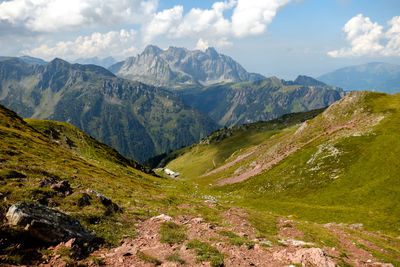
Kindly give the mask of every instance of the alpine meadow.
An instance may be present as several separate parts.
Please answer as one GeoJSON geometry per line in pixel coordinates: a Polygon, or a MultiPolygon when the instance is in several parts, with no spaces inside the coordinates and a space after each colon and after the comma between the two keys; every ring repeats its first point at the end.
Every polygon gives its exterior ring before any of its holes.
{"type": "Polygon", "coordinates": [[[203,1],[127,0],[90,0],[70,1],[0,0],[0,165],[0,266],[243,266],[400,267],[400,29],[400,2],[389,0],[376,1],[370,0],[207,0],[203,1]]]}

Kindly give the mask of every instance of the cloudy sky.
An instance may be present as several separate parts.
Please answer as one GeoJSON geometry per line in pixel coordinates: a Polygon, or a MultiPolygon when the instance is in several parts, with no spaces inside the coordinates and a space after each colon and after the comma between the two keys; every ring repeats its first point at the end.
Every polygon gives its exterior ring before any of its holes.
{"type": "Polygon", "coordinates": [[[77,58],[97,56],[101,58],[112,56],[119,60],[140,53],[147,44],[154,44],[164,48],[171,46],[185,47],[189,49],[204,49],[209,46],[213,46],[219,51],[232,57],[250,71],[269,76],[275,75],[281,78],[292,79],[299,74],[317,76],[340,67],[375,61],[380,61],[400,64],[400,0],[227,0],[223,1],[201,0],[14,0],[0,1],[0,54],[7,56],[29,55],[49,60],[58,57],[71,61],[77,58]]]}

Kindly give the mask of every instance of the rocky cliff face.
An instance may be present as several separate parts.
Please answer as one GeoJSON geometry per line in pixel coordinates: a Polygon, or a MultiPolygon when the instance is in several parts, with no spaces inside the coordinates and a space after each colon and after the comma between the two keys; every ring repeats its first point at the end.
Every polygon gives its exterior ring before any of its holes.
{"type": "Polygon", "coordinates": [[[113,146],[124,155],[142,161],[148,158],[196,142],[219,127],[207,116],[184,104],[180,98],[175,94],[140,83],[120,79],[102,67],[91,65],[70,64],[60,59],[56,59],[43,66],[38,65],[32,66],[16,58],[0,61],[0,103],[15,110],[23,117],[46,119],[68,122],[74,125],[109,145],[113,146]]]}
{"type": "Polygon", "coordinates": [[[162,86],[174,89],[178,89],[186,86],[195,85],[209,85],[222,82],[228,82],[251,81],[262,79],[262,75],[247,72],[242,66],[229,57],[218,53],[214,48],[209,48],[205,51],[196,50],[192,51],[182,48],[171,47],[166,50],[163,50],[155,46],[148,46],[143,52],[135,57],[131,57],[122,62],[116,63],[108,69],[119,76],[130,79],[157,86],[162,86]]]}

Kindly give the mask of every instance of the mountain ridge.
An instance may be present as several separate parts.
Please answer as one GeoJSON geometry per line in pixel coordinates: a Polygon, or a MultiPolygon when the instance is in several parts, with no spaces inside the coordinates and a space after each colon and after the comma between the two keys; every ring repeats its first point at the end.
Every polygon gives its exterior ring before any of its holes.
{"type": "Polygon", "coordinates": [[[264,77],[259,74],[249,73],[239,64],[230,57],[219,53],[215,49],[210,47],[204,51],[196,50],[191,51],[185,48],[170,47],[165,51],[156,46],[152,45],[148,45],[141,54],[134,57],[128,57],[125,61],[119,62],[111,66],[109,70],[121,77],[139,81],[153,85],[166,87],[170,89],[182,89],[188,86],[199,86],[208,85],[224,81],[235,82],[256,80],[264,77]]]}
{"type": "Polygon", "coordinates": [[[194,88],[190,90],[183,90],[179,92],[183,99],[190,105],[202,111],[207,114],[221,125],[230,126],[259,121],[264,121],[276,118],[285,114],[310,110],[328,106],[343,97],[346,93],[340,88],[326,85],[310,77],[304,76],[300,76],[294,81],[285,81],[275,77],[266,78],[252,82],[226,83],[217,84],[202,88],[194,88]]]}
{"type": "Polygon", "coordinates": [[[139,83],[121,79],[102,67],[94,65],[71,64],[61,59],[55,59],[43,66],[38,65],[32,66],[25,63],[19,58],[0,60],[0,103],[15,110],[23,117],[55,120],[68,122],[106,143],[114,147],[123,154],[139,161],[143,161],[152,156],[195,142],[217,128],[216,124],[210,118],[198,111],[188,106],[176,95],[165,90],[139,83]]]}
{"type": "Polygon", "coordinates": [[[355,91],[366,90],[389,93],[396,93],[400,91],[400,65],[381,62],[372,62],[364,64],[344,67],[318,77],[317,79],[329,84],[339,86],[347,90],[355,91]]]}

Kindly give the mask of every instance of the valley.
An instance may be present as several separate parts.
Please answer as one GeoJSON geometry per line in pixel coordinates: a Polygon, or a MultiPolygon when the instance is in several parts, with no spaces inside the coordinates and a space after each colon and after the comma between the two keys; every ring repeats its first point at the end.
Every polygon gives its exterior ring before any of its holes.
{"type": "MultiPolygon", "coordinates": [[[[399,152],[400,95],[365,91],[350,92],[301,74],[293,82],[247,72],[238,63],[210,48],[203,52],[177,48],[162,49],[149,45],[142,54],[110,67],[115,74],[100,66],[69,63],[59,58],[48,62],[32,57],[0,58],[0,264],[7,266],[23,265],[34,266],[354,266],[400,266],[400,193],[398,156],[399,152]]],[[[100,62],[97,57],[88,62],[100,62]]]]}

